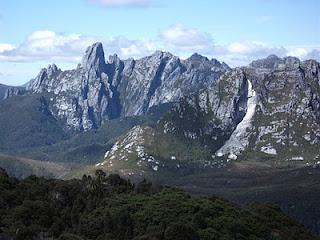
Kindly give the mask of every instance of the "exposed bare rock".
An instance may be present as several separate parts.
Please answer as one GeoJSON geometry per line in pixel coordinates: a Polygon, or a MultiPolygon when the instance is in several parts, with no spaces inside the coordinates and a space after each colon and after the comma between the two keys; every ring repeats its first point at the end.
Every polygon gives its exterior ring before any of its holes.
{"type": "Polygon", "coordinates": [[[7,88],[4,94],[4,98],[2,99],[7,99],[13,96],[20,95],[24,93],[24,90],[20,88],[16,87],[11,87],[7,88]]]}
{"type": "Polygon", "coordinates": [[[210,60],[197,54],[186,60],[182,60],[170,53],[158,51],[152,55],[138,60],[130,59],[122,61],[117,55],[110,56],[106,64],[102,43],[95,43],[87,49],[81,62],[77,69],[62,71],[54,65],[42,70],[36,78],[32,80],[27,88],[32,93],[50,93],[54,108],[52,109],[53,115],[65,120],[67,128],[79,130],[87,130],[98,127],[106,120],[124,116],[141,115],[147,113],[151,107],[170,102],[176,102],[182,97],[207,87],[219,78],[229,68],[225,63],[221,63],[214,59],[210,60]]]}

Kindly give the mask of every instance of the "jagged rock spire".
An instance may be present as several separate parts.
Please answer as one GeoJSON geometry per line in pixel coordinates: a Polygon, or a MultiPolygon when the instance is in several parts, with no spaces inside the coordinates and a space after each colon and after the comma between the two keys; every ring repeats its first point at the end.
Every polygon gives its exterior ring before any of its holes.
{"type": "Polygon", "coordinates": [[[208,58],[201,55],[197,53],[195,53],[193,54],[189,57],[190,62],[191,61],[209,61],[208,58]]]}
{"type": "Polygon", "coordinates": [[[157,51],[153,54],[137,60],[130,59],[122,61],[117,55],[110,56],[106,62],[102,44],[97,42],[87,48],[79,66],[71,71],[62,71],[54,65],[49,65],[47,69],[42,69],[39,75],[29,83],[27,90],[33,93],[51,92],[52,96],[53,113],[55,116],[65,120],[67,127],[79,130],[88,130],[92,128],[98,127],[106,120],[123,116],[140,115],[148,112],[152,107],[177,101],[181,96],[188,95],[201,89],[209,86],[220,77],[224,70],[219,64],[215,64],[206,58],[198,56],[199,60],[194,63],[188,60],[182,60],[168,52],[157,51]]]}
{"type": "Polygon", "coordinates": [[[105,60],[103,47],[101,42],[97,42],[87,48],[85,54],[82,59],[81,65],[85,70],[89,71],[93,69],[99,72],[102,72],[105,68],[106,65],[105,60]]]}
{"type": "Polygon", "coordinates": [[[50,77],[61,69],[57,69],[59,68],[54,64],[50,64],[47,69],[47,72],[48,78],[52,78],[50,77]]]}
{"type": "Polygon", "coordinates": [[[5,92],[3,100],[4,99],[6,99],[11,97],[14,96],[21,94],[22,92],[19,88],[13,87],[8,88],[5,92]]]}

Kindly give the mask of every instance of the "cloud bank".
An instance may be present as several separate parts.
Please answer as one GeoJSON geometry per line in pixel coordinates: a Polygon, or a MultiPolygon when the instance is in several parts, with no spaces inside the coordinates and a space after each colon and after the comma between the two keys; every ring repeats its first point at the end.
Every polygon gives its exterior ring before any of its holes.
{"type": "Polygon", "coordinates": [[[212,37],[209,33],[201,32],[193,28],[187,28],[180,24],[176,24],[164,29],[160,30],[159,36],[161,40],[169,51],[178,52],[205,52],[209,51],[214,48],[214,42],[212,37]]]}
{"type": "Polygon", "coordinates": [[[5,62],[33,62],[37,61],[56,62],[67,62],[78,63],[87,47],[95,42],[99,41],[103,43],[105,55],[117,53],[122,58],[139,58],[150,54],[159,49],[171,52],[181,57],[186,57],[195,52],[224,61],[231,66],[241,66],[246,65],[255,59],[266,57],[271,54],[275,54],[281,57],[288,56],[295,56],[301,59],[313,59],[320,60],[320,46],[273,46],[262,42],[254,41],[245,41],[222,44],[216,42],[211,34],[199,31],[193,28],[188,28],[180,24],[176,24],[160,30],[157,38],[148,40],[136,39],[131,39],[121,36],[112,37],[90,36],[75,34],[68,34],[58,33],[48,30],[41,30],[31,33],[20,45],[16,46],[6,43],[0,43],[0,61],[5,62]]]}
{"type": "Polygon", "coordinates": [[[115,37],[108,37],[86,36],[78,34],[61,34],[46,30],[39,31],[36,31],[30,34],[25,41],[16,47],[9,44],[0,44],[0,61],[17,62],[48,61],[52,61],[79,62],[86,48],[90,45],[98,41],[103,43],[105,52],[110,54],[117,53],[124,58],[134,57],[137,58],[148,54],[156,49],[152,42],[153,41],[131,40],[121,36],[115,37]]]}

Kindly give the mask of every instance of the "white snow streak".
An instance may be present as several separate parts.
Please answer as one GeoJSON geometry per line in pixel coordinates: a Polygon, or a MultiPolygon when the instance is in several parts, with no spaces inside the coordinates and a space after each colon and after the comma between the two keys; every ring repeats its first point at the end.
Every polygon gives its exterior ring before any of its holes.
{"type": "Polygon", "coordinates": [[[216,154],[218,157],[222,157],[224,155],[228,154],[229,157],[230,155],[232,160],[237,158],[236,154],[240,153],[249,143],[248,138],[249,132],[247,132],[247,128],[251,128],[251,124],[253,116],[254,116],[255,110],[257,103],[257,98],[255,90],[252,88],[252,84],[250,80],[248,80],[248,94],[247,107],[247,111],[244,117],[240,123],[239,123],[234,131],[226,142],[224,146],[223,146],[218,150],[216,154]]]}

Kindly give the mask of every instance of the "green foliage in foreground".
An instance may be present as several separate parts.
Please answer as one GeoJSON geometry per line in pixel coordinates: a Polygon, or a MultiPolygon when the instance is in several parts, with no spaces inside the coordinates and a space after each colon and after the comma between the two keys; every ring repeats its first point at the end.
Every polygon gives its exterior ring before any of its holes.
{"type": "Polygon", "coordinates": [[[315,239],[299,224],[283,215],[277,207],[269,205],[255,205],[247,209],[241,208],[218,197],[203,198],[193,197],[179,190],[166,187],[155,186],[145,181],[135,185],[117,175],[106,176],[104,172],[97,170],[95,177],[85,176],[80,180],[71,180],[67,181],[41,178],[34,176],[21,180],[7,176],[4,171],[0,169],[0,239],[59,239],[63,240],[106,239],[131,239],[140,240],[153,239],[176,240],[219,239],[250,239],[254,240],[263,239],[278,240],[283,239],[315,239]]]}

